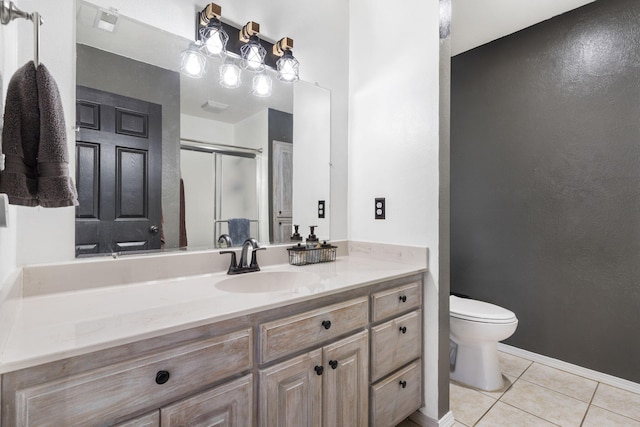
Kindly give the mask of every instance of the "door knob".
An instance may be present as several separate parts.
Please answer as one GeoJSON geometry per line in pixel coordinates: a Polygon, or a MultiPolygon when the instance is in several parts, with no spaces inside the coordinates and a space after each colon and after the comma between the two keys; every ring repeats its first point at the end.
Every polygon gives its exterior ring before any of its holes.
{"type": "Polygon", "coordinates": [[[155,234],[157,234],[159,231],[159,227],[155,225],[151,225],[149,229],[150,233],[155,234]]]}
{"type": "Polygon", "coordinates": [[[338,365],[338,361],[336,360],[331,360],[330,359],[329,364],[332,369],[337,369],[338,365]]]}

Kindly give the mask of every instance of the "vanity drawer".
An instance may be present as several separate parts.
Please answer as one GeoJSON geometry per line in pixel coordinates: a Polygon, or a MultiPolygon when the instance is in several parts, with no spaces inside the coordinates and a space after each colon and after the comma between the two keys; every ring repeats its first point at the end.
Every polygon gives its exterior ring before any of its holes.
{"type": "Polygon", "coordinates": [[[302,349],[311,347],[359,328],[367,327],[368,321],[368,297],[361,297],[352,300],[262,324],[260,328],[260,362],[265,363],[302,349]]]}
{"type": "Polygon", "coordinates": [[[187,395],[234,374],[252,369],[252,329],[245,330],[188,344],[155,354],[116,364],[85,373],[17,390],[15,396],[15,417],[18,426],[82,426],[109,425],[115,421],[127,419],[127,414],[150,410],[187,395]]]}
{"type": "Polygon", "coordinates": [[[421,310],[417,310],[371,328],[371,381],[375,381],[407,363],[419,357],[421,353],[422,338],[422,331],[421,310]]]}
{"type": "Polygon", "coordinates": [[[371,387],[371,426],[387,427],[396,425],[415,411],[420,408],[422,401],[422,389],[421,360],[417,360],[403,369],[376,384],[371,387]]]}
{"type": "Polygon", "coordinates": [[[420,306],[422,301],[422,289],[421,282],[413,282],[409,284],[373,294],[372,299],[372,321],[375,322],[385,319],[406,311],[420,306]]]}

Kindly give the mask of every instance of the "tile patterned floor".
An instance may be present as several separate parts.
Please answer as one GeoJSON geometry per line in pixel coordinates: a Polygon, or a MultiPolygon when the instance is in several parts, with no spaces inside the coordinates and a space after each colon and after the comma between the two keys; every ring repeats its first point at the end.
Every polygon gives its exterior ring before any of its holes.
{"type": "Polygon", "coordinates": [[[486,392],[468,388],[452,382],[450,386],[450,408],[456,421],[454,427],[548,426],[577,427],[607,427],[611,426],[640,427],[640,394],[636,394],[505,353],[500,353],[500,362],[505,380],[504,388],[496,392],[486,392]]]}

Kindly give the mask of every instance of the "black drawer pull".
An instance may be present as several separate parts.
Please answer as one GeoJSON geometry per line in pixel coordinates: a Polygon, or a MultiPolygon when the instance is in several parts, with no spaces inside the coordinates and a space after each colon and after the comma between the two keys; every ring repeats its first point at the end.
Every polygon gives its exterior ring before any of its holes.
{"type": "Polygon", "coordinates": [[[330,359],[329,364],[332,369],[336,369],[338,366],[338,361],[336,360],[331,360],[330,359]]]}
{"type": "Polygon", "coordinates": [[[322,375],[324,370],[325,369],[321,366],[315,366],[315,368],[314,369],[317,375],[322,375]]]}
{"type": "Polygon", "coordinates": [[[404,327],[400,327],[399,330],[402,334],[406,334],[407,330],[407,328],[403,326],[404,327]]]}
{"type": "Polygon", "coordinates": [[[407,299],[406,295],[403,295],[399,296],[400,303],[401,302],[405,303],[407,300],[407,299]]]}
{"type": "Polygon", "coordinates": [[[330,329],[331,325],[331,321],[329,320],[324,320],[326,321],[322,321],[322,325],[326,330],[330,329]]]}
{"type": "Polygon", "coordinates": [[[156,380],[156,383],[161,385],[166,383],[169,379],[171,374],[167,371],[163,370],[157,372],[155,382],[156,380]]]}
{"type": "Polygon", "coordinates": [[[406,388],[407,384],[407,382],[406,381],[402,381],[402,379],[399,383],[399,384],[403,389],[406,388]]]}

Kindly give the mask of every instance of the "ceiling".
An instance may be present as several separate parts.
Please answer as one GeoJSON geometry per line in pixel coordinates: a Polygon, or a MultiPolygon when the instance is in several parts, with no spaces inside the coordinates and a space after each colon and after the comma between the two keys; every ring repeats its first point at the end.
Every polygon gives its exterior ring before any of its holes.
{"type": "Polygon", "coordinates": [[[452,0],[451,45],[451,52],[452,56],[474,48],[523,29],[542,21],[546,20],[594,1],[595,0],[452,0]]]}

